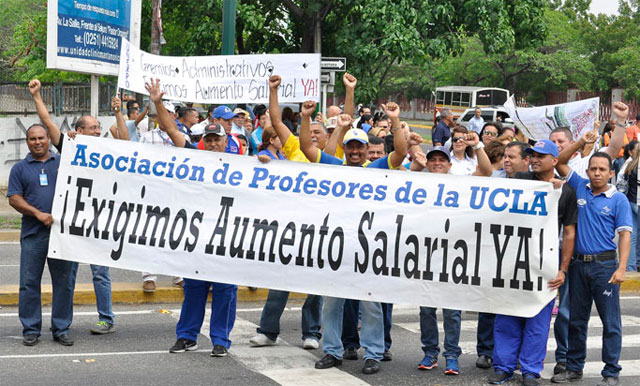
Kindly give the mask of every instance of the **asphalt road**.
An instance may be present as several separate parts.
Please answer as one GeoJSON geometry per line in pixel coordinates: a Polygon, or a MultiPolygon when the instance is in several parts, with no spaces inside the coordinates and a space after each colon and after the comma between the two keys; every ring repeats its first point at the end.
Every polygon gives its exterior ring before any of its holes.
{"type": "MultiPolygon", "coordinates": [[[[432,384],[445,385],[484,385],[489,372],[475,368],[475,314],[464,313],[461,340],[463,354],[460,358],[461,375],[457,376],[444,376],[442,367],[427,372],[417,370],[417,363],[422,359],[417,308],[397,306],[394,310],[392,335],[393,339],[393,362],[383,362],[381,372],[374,375],[362,375],[362,361],[346,361],[339,369],[313,370],[313,363],[322,356],[321,350],[303,351],[300,336],[300,302],[291,301],[281,320],[281,344],[275,347],[255,348],[248,347],[248,339],[252,336],[259,321],[262,303],[243,303],[238,305],[237,319],[232,336],[233,344],[228,358],[210,358],[211,343],[208,338],[208,326],[206,321],[198,342],[200,347],[198,351],[179,354],[168,354],[168,348],[175,342],[175,326],[179,313],[179,304],[160,305],[114,306],[118,330],[113,334],[102,336],[91,336],[88,330],[97,320],[94,306],[76,306],[71,334],[76,343],[73,347],[64,347],[52,341],[48,333],[50,308],[44,307],[43,335],[39,344],[34,347],[26,347],[21,344],[21,328],[15,307],[4,307],[0,312],[0,384],[5,385],[207,385],[213,384],[232,385],[416,385],[432,384]]],[[[640,372],[640,296],[622,298],[623,319],[622,382],[627,385],[637,385],[640,372]]],[[[602,330],[594,313],[591,323],[585,380],[571,384],[577,386],[594,385],[599,381],[601,336],[602,330]]],[[[548,373],[553,367],[553,351],[549,349],[542,384],[549,384],[548,373]]],[[[518,378],[507,385],[520,384],[518,378]]],[[[556,344],[551,337],[548,348],[556,344]]]]}

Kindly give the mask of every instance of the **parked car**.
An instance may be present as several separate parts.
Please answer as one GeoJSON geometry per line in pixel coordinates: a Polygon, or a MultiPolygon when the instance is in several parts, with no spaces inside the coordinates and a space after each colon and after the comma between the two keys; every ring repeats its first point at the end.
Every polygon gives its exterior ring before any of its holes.
{"type": "MultiPolygon", "coordinates": [[[[481,115],[485,122],[489,122],[500,121],[504,127],[514,127],[514,123],[504,107],[500,106],[494,106],[492,107],[487,107],[479,108],[483,111],[481,115]]],[[[467,128],[470,120],[475,114],[475,108],[471,108],[465,110],[463,114],[458,118],[456,122],[461,125],[467,128]]]]}

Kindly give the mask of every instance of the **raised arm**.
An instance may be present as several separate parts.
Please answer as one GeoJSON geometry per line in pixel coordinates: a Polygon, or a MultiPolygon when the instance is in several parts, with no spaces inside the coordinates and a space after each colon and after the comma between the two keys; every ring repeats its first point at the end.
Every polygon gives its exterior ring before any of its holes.
{"type": "Polygon", "coordinates": [[[417,133],[411,132],[408,139],[409,151],[411,154],[412,161],[409,170],[412,171],[420,171],[426,168],[426,156],[422,149],[419,145],[423,142],[423,138],[417,133]]]}
{"type": "Polygon", "coordinates": [[[621,102],[614,102],[612,113],[615,118],[615,128],[611,136],[611,141],[605,151],[612,159],[616,159],[620,150],[624,144],[624,139],[626,132],[626,127],[625,123],[628,117],[629,109],[627,105],[621,102]]]}
{"type": "Polygon", "coordinates": [[[122,104],[120,99],[118,96],[114,96],[111,102],[111,107],[113,112],[116,119],[116,135],[114,135],[114,138],[124,140],[129,140],[129,134],[122,112],[122,104]]]}
{"type": "Polygon", "coordinates": [[[355,106],[354,102],[355,98],[354,96],[355,88],[357,83],[357,79],[352,75],[346,72],[343,76],[343,81],[345,88],[346,96],[345,94],[344,113],[350,115],[348,116],[353,117],[355,112],[355,106]]]}
{"type": "Polygon", "coordinates": [[[274,75],[269,78],[269,113],[272,126],[276,132],[283,146],[292,134],[286,125],[282,121],[281,111],[279,107],[277,90],[281,83],[281,77],[278,75],[274,75]]]}
{"type": "Polygon", "coordinates": [[[395,102],[390,102],[383,106],[384,110],[391,122],[391,126],[394,140],[394,151],[389,156],[391,166],[395,168],[400,166],[406,157],[408,149],[407,139],[399,118],[400,110],[399,106],[395,102]]]}
{"type": "Polygon", "coordinates": [[[29,82],[29,90],[32,95],[36,108],[37,113],[40,120],[45,126],[47,128],[50,139],[56,147],[61,139],[61,132],[59,128],[51,119],[48,111],[43,101],[40,90],[41,90],[41,84],[38,79],[34,79],[29,82]]]}
{"type": "Polygon", "coordinates": [[[351,128],[352,121],[352,117],[346,113],[338,116],[337,127],[329,138],[325,146],[324,152],[330,155],[335,156],[336,151],[338,146],[342,147],[342,143],[345,135],[347,131],[351,128]]]}
{"type": "Polygon", "coordinates": [[[318,154],[321,151],[312,144],[310,129],[311,115],[315,112],[316,102],[312,101],[307,101],[303,103],[301,110],[301,120],[299,140],[300,140],[300,148],[310,162],[314,163],[318,161],[318,154]]]}
{"type": "Polygon", "coordinates": [[[134,124],[137,128],[138,125],[144,118],[147,114],[148,112],[149,106],[150,105],[146,104],[144,110],[138,115],[139,116],[135,119],[134,124]]]}
{"type": "Polygon", "coordinates": [[[162,97],[165,93],[160,91],[159,87],[160,79],[153,80],[151,78],[149,83],[145,83],[145,87],[149,94],[151,101],[155,105],[158,115],[158,120],[160,128],[168,134],[176,147],[184,147],[186,142],[186,141],[183,135],[178,129],[173,118],[165,108],[162,102],[162,97]]]}
{"type": "Polygon", "coordinates": [[[472,174],[475,176],[491,176],[493,170],[490,159],[484,149],[484,145],[480,141],[479,136],[474,132],[470,132],[465,134],[464,139],[465,144],[472,147],[475,152],[478,164],[478,170],[472,174]]]}
{"type": "Polygon", "coordinates": [[[582,138],[571,145],[560,153],[556,167],[556,169],[560,175],[564,177],[568,175],[571,169],[568,165],[569,157],[566,156],[571,149],[577,149],[584,145],[592,144],[598,139],[598,135],[596,130],[590,131],[584,134],[582,138]]]}

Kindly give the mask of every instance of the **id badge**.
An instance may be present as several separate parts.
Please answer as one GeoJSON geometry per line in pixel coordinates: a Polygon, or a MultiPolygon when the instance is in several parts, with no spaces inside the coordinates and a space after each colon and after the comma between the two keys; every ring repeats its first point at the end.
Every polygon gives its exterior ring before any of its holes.
{"type": "Polygon", "coordinates": [[[40,186],[48,186],[48,179],[47,174],[43,173],[42,172],[39,176],[40,186]]]}

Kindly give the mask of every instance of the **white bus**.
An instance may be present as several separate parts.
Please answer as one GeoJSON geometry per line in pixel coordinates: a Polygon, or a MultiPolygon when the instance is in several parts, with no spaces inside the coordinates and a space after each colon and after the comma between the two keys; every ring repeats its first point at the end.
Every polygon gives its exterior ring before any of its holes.
{"type": "Polygon", "coordinates": [[[510,95],[508,90],[500,88],[488,87],[456,86],[446,86],[442,87],[437,87],[433,96],[435,99],[434,118],[439,115],[443,108],[447,108],[452,111],[454,118],[459,117],[467,108],[476,107],[501,106],[508,100],[510,95]]]}

